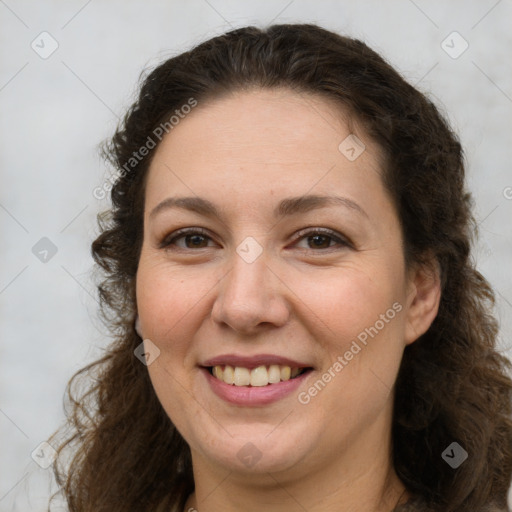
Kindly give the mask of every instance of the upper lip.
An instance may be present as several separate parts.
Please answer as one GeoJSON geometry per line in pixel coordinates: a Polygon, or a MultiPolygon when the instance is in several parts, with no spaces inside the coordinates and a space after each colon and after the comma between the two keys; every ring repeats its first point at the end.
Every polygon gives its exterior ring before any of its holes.
{"type": "Polygon", "coordinates": [[[260,354],[249,356],[245,356],[233,354],[226,354],[213,357],[203,362],[200,366],[207,367],[228,365],[235,367],[242,367],[252,369],[261,366],[278,365],[285,366],[289,366],[292,368],[309,368],[313,366],[310,364],[293,360],[289,358],[271,354],[260,354]]]}

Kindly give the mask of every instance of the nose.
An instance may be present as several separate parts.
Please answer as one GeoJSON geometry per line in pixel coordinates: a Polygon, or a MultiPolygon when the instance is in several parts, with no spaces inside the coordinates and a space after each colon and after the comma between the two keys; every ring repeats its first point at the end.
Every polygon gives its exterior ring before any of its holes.
{"type": "Polygon", "coordinates": [[[263,254],[251,264],[245,261],[236,253],[233,258],[233,266],[220,282],[218,292],[213,305],[211,315],[213,320],[221,325],[228,326],[238,333],[254,334],[270,326],[279,327],[287,324],[290,314],[290,309],[286,294],[287,287],[267,264],[263,254]]]}

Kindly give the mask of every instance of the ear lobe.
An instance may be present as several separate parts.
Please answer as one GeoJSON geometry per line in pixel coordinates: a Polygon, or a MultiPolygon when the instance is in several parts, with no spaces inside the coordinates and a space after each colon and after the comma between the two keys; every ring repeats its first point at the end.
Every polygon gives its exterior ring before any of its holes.
{"type": "Polygon", "coordinates": [[[412,273],[410,284],[410,290],[407,302],[408,307],[405,330],[405,340],[407,345],[411,344],[428,330],[437,315],[441,296],[441,270],[437,259],[433,259],[429,264],[425,264],[416,268],[412,273]]]}
{"type": "Polygon", "coordinates": [[[135,321],[135,329],[138,335],[142,338],[143,338],[141,329],[139,315],[137,314],[135,321]]]}

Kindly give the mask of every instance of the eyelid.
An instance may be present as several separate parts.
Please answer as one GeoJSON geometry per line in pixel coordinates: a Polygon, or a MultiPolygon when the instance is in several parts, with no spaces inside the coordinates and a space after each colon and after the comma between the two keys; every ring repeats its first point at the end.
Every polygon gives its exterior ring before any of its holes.
{"type": "MultiPolygon", "coordinates": [[[[346,237],[331,229],[319,227],[311,226],[304,228],[294,234],[294,244],[305,238],[318,234],[325,235],[329,237],[343,247],[353,247],[352,243],[346,237]]],[[[187,227],[175,231],[164,237],[160,243],[158,248],[168,249],[172,242],[187,235],[199,234],[213,241],[213,238],[207,229],[199,227],[187,227]]],[[[334,246],[323,249],[308,249],[314,252],[324,252],[338,248],[335,246],[334,246]]],[[[175,246],[179,249],[188,250],[198,250],[196,249],[183,248],[175,246]]],[[[200,248],[201,249],[205,249],[205,247],[200,248]]]]}
{"type": "MultiPolygon", "coordinates": [[[[310,226],[299,231],[294,235],[296,239],[295,242],[307,237],[306,235],[312,236],[316,234],[326,235],[336,241],[339,245],[347,247],[353,247],[352,242],[346,237],[334,230],[327,228],[318,227],[310,226]]],[[[336,246],[333,246],[326,249],[314,251],[312,252],[325,252],[329,250],[336,249],[336,246]]]]}
{"type": "MultiPolygon", "coordinates": [[[[159,244],[159,248],[165,249],[172,244],[171,243],[177,239],[181,238],[188,235],[199,234],[205,237],[209,238],[213,240],[213,238],[209,232],[209,231],[204,228],[198,227],[188,227],[186,228],[178,229],[165,236],[159,244]]],[[[178,249],[183,249],[183,248],[178,247],[178,249]]],[[[186,248],[183,250],[188,250],[186,248]]]]}

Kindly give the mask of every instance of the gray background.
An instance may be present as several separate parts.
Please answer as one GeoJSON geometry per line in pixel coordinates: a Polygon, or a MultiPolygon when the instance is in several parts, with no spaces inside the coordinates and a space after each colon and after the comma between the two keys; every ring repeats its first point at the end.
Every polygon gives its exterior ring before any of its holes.
{"type": "Polygon", "coordinates": [[[31,452],[55,430],[63,419],[62,399],[67,381],[76,370],[101,355],[101,348],[109,341],[98,318],[89,245],[97,234],[95,215],[109,204],[92,196],[94,188],[102,185],[110,172],[97,156],[97,143],[112,133],[119,117],[134,98],[138,77],[144,67],[151,66],[214,35],[242,25],[293,22],[316,22],[327,28],[362,39],[386,57],[412,83],[431,96],[448,116],[466,148],[469,187],[474,195],[481,237],[473,250],[479,269],[497,290],[497,313],[501,322],[500,349],[511,355],[512,311],[511,233],[512,195],[511,160],[512,69],[510,65],[512,0],[452,1],[397,0],[393,1],[321,1],[301,0],[251,1],[219,0],[165,1],[77,0],[72,1],[0,0],[0,176],[0,231],[2,238],[0,277],[0,433],[2,438],[0,476],[0,510],[46,510],[51,470],[42,469],[31,459],[31,452]],[[56,254],[42,252],[42,237],[47,237],[57,250],[56,254]],[[53,40],[59,45],[49,57],[43,53],[49,51],[53,40]]]}

